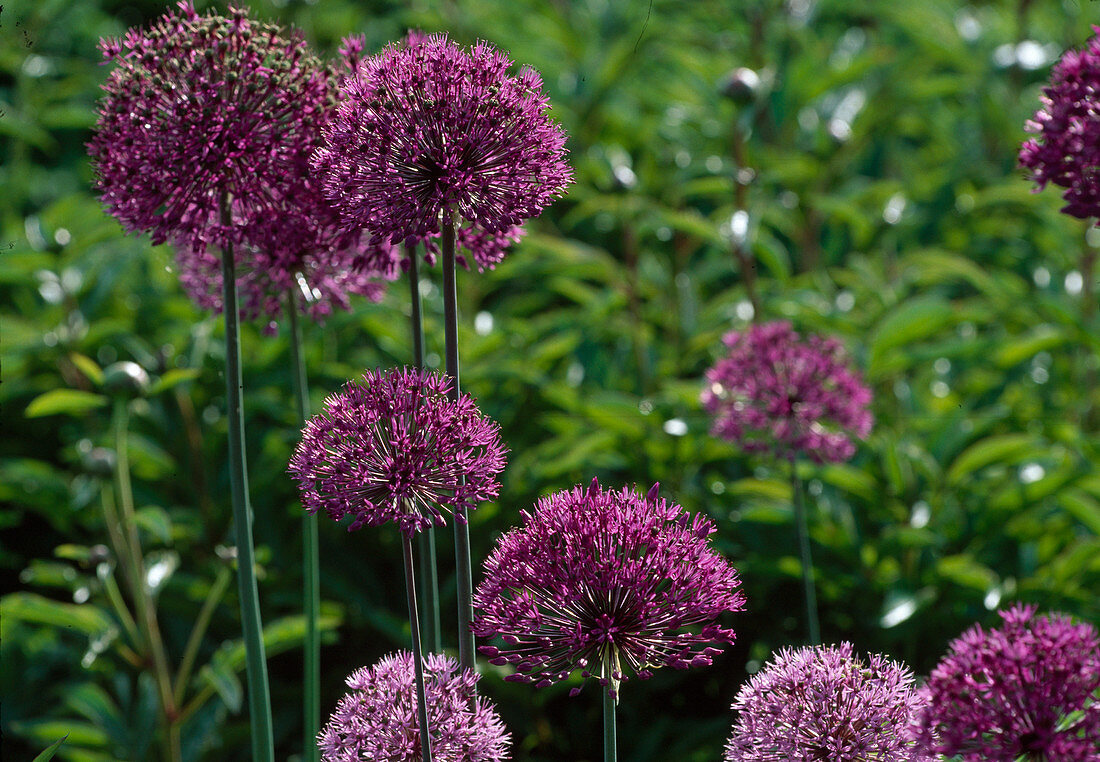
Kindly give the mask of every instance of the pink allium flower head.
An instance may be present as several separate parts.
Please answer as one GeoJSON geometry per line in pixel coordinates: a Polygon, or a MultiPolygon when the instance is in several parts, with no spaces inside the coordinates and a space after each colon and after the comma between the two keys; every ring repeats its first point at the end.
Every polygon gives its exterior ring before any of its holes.
{"type": "Polygon", "coordinates": [[[147,29],[130,29],[122,40],[105,40],[100,45],[106,59],[116,64],[105,84],[96,131],[88,146],[103,202],[129,231],[149,231],[155,244],[171,240],[199,248],[247,241],[254,228],[281,217],[287,196],[299,192],[300,170],[314,144],[311,137],[331,100],[329,76],[296,31],[286,35],[279,27],[250,19],[244,9],[231,6],[228,17],[198,14],[188,0],[147,29]],[[229,198],[229,215],[223,220],[222,205],[229,198]]]}
{"type": "Polygon", "coordinates": [[[499,425],[481,414],[472,398],[464,393],[456,403],[448,398],[451,381],[440,374],[409,368],[366,372],[360,381],[351,381],[325,401],[324,410],[307,422],[288,469],[298,480],[304,507],[311,513],[322,510],[335,520],[353,516],[349,531],[394,520],[407,536],[433,525],[445,526],[445,511],[463,507],[470,511],[499,494],[500,485],[496,478],[504,467],[506,450],[499,439],[499,425]]]}
{"type": "Polygon", "coordinates": [[[589,489],[579,487],[541,498],[533,513],[522,511],[523,524],[505,534],[485,563],[485,577],[475,593],[475,634],[481,637],[501,636],[504,647],[482,646],[480,650],[495,665],[513,664],[517,672],[504,679],[546,686],[580,668],[584,677],[594,676],[615,697],[628,668],[643,679],[659,666],[687,667],[707,665],[720,650],[709,643],[733,643],[734,632],[715,623],[721,612],[744,610],[744,598],[736,570],[709,546],[707,538],[716,529],[710,520],[657,497],[657,484],[644,497],[627,488],[617,491],[602,490],[594,479],[589,489]]]}
{"type": "MultiPolygon", "coordinates": [[[[393,762],[418,762],[422,759],[412,653],[403,651],[383,657],[373,667],[364,667],[349,676],[346,682],[351,691],[343,697],[317,739],[323,762],[361,762],[366,759],[393,762]]],[[[509,758],[510,737],[492,703],[476,694],[475,686],[480,676],[470,670],[460,669],[456,661],[442,655],[430,654],[424,658],[425,693],[433,759],[443,762],[495,762],[509,758]]]]}
{"type": "Polygon", "coordinates": [[[325,179],[325,192],[351,225],[372,231],[378,241],[429,241],[439,235],[444,217],[467,231],[468,240],[483,234],[504,234],[496,240],[501,250],[484,261],[474,250],[474,260],[482,269],[495,263],[516,226],[541,212],[573,179],[564,157],[565,133],[549,117],[539,75],[526,66],[513,76],[506,73],[512,61],[485,41],[466,50],[442,35],[411,35],[405,42],[388,46],[378,55],[360,62],[357,76],[349,80],[335,121],[324,130],[326,145],[314,154],[314,167],[325,179]]]}
{"type": "Polygon", "coordinates": [[[726,762],[899,762],[903,760],[932,760],[915,746],[913,723],[925,700],[915,688],[913,675],[907,668],[880,655],[870,655],[867,663],[853,656],[851,643],[838,645],[783,649],[741,688],[732,706],[738,714],[725,753],[726,762]]]}
{"type": "Polygon", "coordinates": [[[1100,758],[1100,703],[1096,700],[1100,686],[1100,638],[1092,624],[1076,624],[1063,614],[1036,615],[1036,607],[1019,605],[1000,613],[1004,626],[986,631],[976,625],[950,644],[950,652],[931,673],[925,688],[931,702],[920,717],[921,742],[929,750],[969,762],[1015,762],[1019,756],[1053,762],[1097,762],[1100,758]],[[1082,714],[1066,728],[1062,723],[1076,712],[1082,714]]]}
{"type": "Polygon", "coordinates": [[[749,452],[770,451],[785,459],[802,453],[817,461],[845,461],[856,452],[852,438],[865,439],[872,427],[872,416],[868,409],[872,393],[848,365],[845,351],[836,339],[813,336],[800,337],[786,321],[753,325],[744,332],[730,332],[722,339],[729,352],[705,373],[707,384],[701,396],[702,404],[715,418],[711,431],[713,435],[734,442],[749,452]]]}
{"type": "Polygon", "coordinates": [[[1100,217],[1100,27],[1093,27],[1094,35],[1083,50],[1068,50],[1054,67],[1050,85],[1045,88],[1041,101],[1042,107],[1025,125],[1025,130],[1039,137],[1025,141],[1019,155],[1019,163],[1042,190],[1049,182],[1064,188],[1063,198],[1067,203],[1062,211],[1077,218],[1100,217]]]}

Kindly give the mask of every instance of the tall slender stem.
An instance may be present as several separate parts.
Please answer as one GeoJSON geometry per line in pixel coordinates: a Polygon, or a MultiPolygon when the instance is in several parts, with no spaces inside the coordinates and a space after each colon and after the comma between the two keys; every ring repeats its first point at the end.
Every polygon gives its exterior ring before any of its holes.
{"type": "MultiPolygon", "coordinates": [[[[304,645],[303,728],[303,758],[308,762],[317,762],[319,755],[317,740],[320,724],[320,695],[319,574],[319,547],[317,517],[305,512],[302,517],[303,557],[303,608],[306,624],[304,645]]],[[[292,365],[292,384],[297,405],[298,423],[303,425],[309,416],[308,385],[307,374],[302,352],[302,339],[296,299],[293,286],[287,290],[286,305],[290,327],[290,349],[292,365]]]]}
{"type": "Polygon", "coordinates": [[[616,762],[617,758],[616,706],[616,699],[611,696],[606,688],[600,688],[603,698],[604,762],[616,762]]]}
{"type": "MultiPolygon", "coordinates": [[[[238,580],[243,636],[246,656],[246,668],[253,762],[274,762],[274,750],[269,685],[254,564],[253,532],[253,512],[249,501],[245,451],[239,318],[233,246],[226,246],[222,253],[223,303],[226,343],[226,375],[229,469],[238,563],[238,580]]],[[[229,221],[228,200],[223,200],[222,220],[227,226],[229,221]]]]}
{"type": "MultiPolygon", "coordinates": [[[[455,510],[454,526],[457,588],[459,658],[460,667],[475,670],[474,636],[470,626],[472,619],[472,576],[470,542],[466,508],[460,507],[455,510]]],[[[457,401],[460,394],[458,346],[457,339],[457,302],[455,270],[455,232],[453,220],[445,210],[442,228],[442,257],[446,371],[452,380],[451,399],[457,401]]]]}
{"type": "Polygon", "coordinates": [[[222,599],[229,585],[231,577],[227,567],[223,566],[219,570],[215,579],[192,628],[176,678],[174,694],[177,705],[182,705],[189,679],[204,636],[214,612],[222,599]]]}
{"type": "Polygon", "coordinates": [[[421,652],[419,617],[417,608],[412,547],[411,538],[402,531],[404,568],[412,644],[412,655],[417,695],[417,704],[419,723],[419,730],[423,762],[431,762],[432,758],[430,736],[427,717],[427,709],[423,669],[423,659],[421,652]]]}
{"type": "Polygon", "coordinates": [[[799,546],[807,621],[810,644],[815,646],[821,643],[813,568],[809,538],[808,523],[802,485],[797,473],[795,460],[792,456],[790,463],[791,484],[799,546]]]}
{"type": "MultiPolygon", "coordinates": [[[[420,570],[421,598],[423,602],[424,652],[442,652],[436,545],[434,529],[430,527],[418,533],[418,547],[420,570]]],[[[424,366],[424,341],[419,280],[419,265],[415,244],[406,244],[406,255],[409,262],[409,270],[411,327],[414,363],[418,370],[424,366]]]]}

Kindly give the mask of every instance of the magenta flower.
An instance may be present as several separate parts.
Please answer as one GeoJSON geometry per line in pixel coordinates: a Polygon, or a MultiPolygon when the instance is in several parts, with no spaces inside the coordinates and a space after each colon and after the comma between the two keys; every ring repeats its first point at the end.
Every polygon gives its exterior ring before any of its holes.
{"type": "Polygon", "coordinates": [[[311,513],[322,510],[335,520],[353,516],[349,531],[394,520],[407,536],[428,527],[445,525],[445,510],[472,509],[499,494],[500,485],[496,478],[505,466],[505,449],[499,438],[499,425],[482,415],[471,397],[463,393],[457,402],[449,400],[450,378],[430,372],[407,368],[384,371],[366,371],[360,381],[351,381],[325,401],[324,410],[307,422],[287,470],[298,480],[304,507],[311,513]]]}
{"type": "Polygon", "coordinates": [[[706,539],[716,529],[710,520],[657,497],[657,484],[644,497],[627,488],[617,491],[602,490],[595,479],[587,490],[579,487],[540,499],[533,513],[522,512],[523,524],[505,534],[485,563],[485,578],[473,596],[478,615],[473,624],[476,636],[503,638],[504,647],[482,646],[479,651],[497,665],[512,664],[518,672],[504,679],[546,686],[580,669],[584,677],[594,676],[615,697],[628,668],[641,678],[649,677],[653,668],[667,665],[679,668],[706,665],[722,650],[708,645],[713,642],[733,643],[734,632],[715,623],[721,612],[743,610],[744,600],[736,570],[710,547],[706,539]]]}
{"type": "MultiPolygon", "coordinates": [[[[323,762],[360,762],[365,759],[392,762],[418,762],[422,759],[412,654],[407,650],[383,657],[373,666],[360,669],[346,679],[351,691],[343,697],[318,738],[323,762]]],[[[424,659],[426,701],[433,759],[442,762],[495,762],[509,758],[510,737],[492,703],[477,694],[474,688],[480,676],[470,670],[459,670],[457,662],[443,655],[429,654],[424,659]]]]}
{"type": "Polygon", "coordinates": [[[1022,755],[1035,760],[1100,761],[1100,637],[1092,624],[1076,624],[1063,614],[1036,615],[1035,606],[1018,605],[999,614],[1005,622],[1001,628],[985,631],[977,624],[950,644],[950,652],[932,672],[925,687],[931,701],[920,717],[921,742],[929,750],[971,762],[1013,762],[1022,755]]]}
{"type": "Polygon", "coordinates": [[[817,461],[845,461],[856,452],[852,438],[863,439],[871,432],[872,416],[868,409],[872,393],[848,365],[845,352],[837,340],[810,335],[802,338],[784,321],[751,326],[746,332],[730,332],[722,340],[730,351],[706,372],[707,385],[701,396],[705,409],[716,417],[710,432],[751,452],[770,451],[785,459],[804,454],[817,461]]]}
{"type": "Polygon", "coordinates": [[[853,656],[851,643],[843,643],[838,646],[819,646],[794,649],[784,648],[740,689],[732,707],[737,713],[732,735],[725,749],[726,762],[854,762],[915,760],[932,760],[916,747],[913,730],[914,719],[926,701],[915,688],[913,674],[904,666],[879,655],[870,655],[867,663],[853,656]]]}
{"type": "MultiPolygon", "coordinates": [[[[515,76],[507,74],[509,58],[482,41],[466,51],[443,35],[415,36],[359,63],[358,74],[349,81],[335,121],[325,129],[326,146],[314,154],[314,167],[325,179],[325,192],[350,225],[372,231],[377,241],[429,241],[440,234],[444,223],[467,229],[468,240],[484,234],[504,234],[501,245],[525,219],[536,216],[571,183],[572,173],[564,159],[565,132],[547,117],[548,104],[537,72],[524,66],[515,76]]],[[[474,253],[475,262],[482,268],[493,264],[491,257],[486,263],[474,253]]]]}
{"type": "Polygon", "coordinates": [[[1042,190],[1049,183],[1065,188],[1063,212],[1081,219],[1100,216],[1100,27],[1093,27],[1094,35],[1083,50],[1068,50],[1054,68],[1050,85],[1044,88],[1040,110],[1025,125],[1025,130],[1039,137],[1025,141],[1019,155],[1019,163],[1042,190]]]}

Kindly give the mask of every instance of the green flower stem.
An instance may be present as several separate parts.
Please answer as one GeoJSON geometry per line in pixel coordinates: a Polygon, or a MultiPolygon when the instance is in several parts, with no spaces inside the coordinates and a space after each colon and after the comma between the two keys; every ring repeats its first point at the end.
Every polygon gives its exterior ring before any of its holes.
{"type": "Polygon", "coordinates": [[[112,571],[107,574],[103,582],[106,593],[114,611],[119,618],[131,642],[136,648],[141,649],[143,640],[139,633],[136,623],[126,605],[112,571]]]}
{"type": "MultiPolygon", "coordinates": [[[[420,570],[421,597],[423,605],[424,652],[442,652],[441,627],[434,528],[430,527],[418,533],[418,547],[420,570]]],[[[406,243],[406,255],[410,264],[408,273],[410,286],[411,324],[414,364],[419,369],[424,367],[424,345],[421,303],[419,289],[419,265],[415,245],[406,243]]]]}
{"type": "Polygon", "coordinates": [[[412,546],[411,538],[402,532],[402,541],[404,569],[412,645],[412,655],[417,695],[417,705],[422,756],[423,762],[432,762],[430,735],[428,721],[420,637],[419,615],[417,609],[416,592],[412,546]]]}
{"type": "Polygon", "coordinates": [[[605,687],[601,686],[601,691],[603,699],[604,762],[616,762],[617,758],[616,706],[616,699],[612,698],[605,687]]]}
{"type": "Polygon", "coordinates": [[[215,579],[192,628],[176,678],[174,696],[177,705],[182,705],[187,686],[200,646],[213,614],[228,588],[231,576],[228,568],[223,566],[219,570],[215,579]]]}
{"type": "MultiPolygon", "coordinates": [[[[136,590],[134,582],[136,575],[130,565],[132,560],[129,551],[129,547],[120,530],[121,526],[115,508],[111,486],[105,484],[101,491],[101,502],[111,548],[122,572],[132,591],[136,590]]],[[[136,623],[124,601],[113,574],[107,576],[105,586],[108,597],[131,639],[134,646],[140,650],[146,650],[149,644],[145,642],[144,637],[139,633],[136,623]]]]}
{"type": "Polygon", "coordinates": [[[795,459],[791,457],[790,462],[791,485],[799,546],[808,630],[810,645],[819,646],[821,642],[812,557],[809,539],[808,523],[801,481],[798,476],[795,459]]]}
{"type": "MultiPolygon", "coordinates": [[[[320,724],[320,667],[319,600],[319,549],[317,516],[303,513],[303,558],[304,610],[306,625],[304,645],[304,684],[303,689],[304,735],[303,758],[308,762],[317,762],[319,755],[317,740],[320,724]]],[[[290,342],[293,386],[297,403],[298,421],[304,425],[309,415],[308,386],[306,369],[302,353],[302,341],[296,300],[293,288],[287,290],[286,310],[289,316],[291,337],[290,342]]]]}
{"type": "MultiPolygon", "coordinates": [[[[225,322],[227,413],[229,441],[229,470],[238,563],[238,580],[242,626],[246,657],[249,711],[253,762],[274,762],[274,749],[267,667],[261,629],[261,621],[255,567],[252,530],[253,516],[248,494],[242,402],[242,376],[240,360],[240,337],[235,265],[232,248],[228,246],[222,251],[223,311],[225,322]]],[[[223,223],[229,223],[228,205],[225,201],[222,210],[223,223]]]]}
{"type": "MultiPolygon", "coordinates": [[[[454,526],[457,588],[459,658],[460,667],[475,670],[474,636],[470,626],[473,617],[472,602],[472,576],[470,542],[466,508],[460,507],[455,510],[454,526]]],[[[442,229],[442,257],[446,372],[452,379],[451,399],[457,401],[460,394],[457,331],[457,306],[455,256],[455,227],[449,213],[445,211],[442,229]]]]}

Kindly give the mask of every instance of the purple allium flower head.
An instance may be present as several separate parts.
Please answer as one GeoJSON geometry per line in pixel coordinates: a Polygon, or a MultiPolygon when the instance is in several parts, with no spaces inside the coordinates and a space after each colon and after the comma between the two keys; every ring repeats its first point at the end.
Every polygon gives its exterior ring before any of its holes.
{"type": "Polygon", "coordinates": [[[872,394],[847,363],[846,355],[838,340],[810,335],[801,338],[786,321],[753,325],[746,332],[730,332],[722,339],[729,352],[705,373],[707,384],[701,396],[702,404],[715,418],[711,431],[713,435],[736,443],[749,452],[770,451],[786,459],[802,453],[819,462],[848,460],[856,451],[852,438],[865,439],[872,427],[872,416],[868,409],[872,394]]]}
{"type": "Polygon", "coordinates": [[[1039,137],[1025,141],[1019,155],[1019,162],[1041,189],[1049,183],[1065,188],[1063,212],[1078,218],[1100,217],[1100,27],[1093,27],[1094,35],[1083,50],[1068,50],[1054,67],[1050,85],[1044,88],[1040,110],[1025,125],[1025,130],[1039,137]]]}
{"type": "MultiPolygon", "coordinates": [[[[365,759],[392,762],[419,762],[422,758],[419,732],[413,658],[411,652],[403,651],[383,657],[373,666],[360,669],[346,679],[351,691],[343,697],[318,738],[323,762],[360,762],[365,759]]],[[[433,757],[440,762],[495,762],[509,758],[510,737],[492,703],[477,694],[474,687],[480,676],[471,670],[459,669],[457,662],[443,655],[429,654],[424,659],[425,693],[433,757]]]]}
{"type": "Polygon", "coordinates": [[[726,762],[869,762],[932,759],[915,747],[914,719],[925,701],[914,685],[913,675],[907,668],[880,655],[870,655],[866,663],[853,655],[851,643],[838,645],[783,649],[741,688],[732,706],[738,714],[725,753],[726,762]]]}
{"type": "Polygon", "coordinates": [[[481,637],[501,636],[505,647],[482,646],[480,650],[495,665],[513,664],[518,672],[504,679],[546,686],[580,668],[584,677],[594,676],[616,697],[627,668],[646,679],[654,668],[667,665],[679,668],[707,665],[720,650],[709,643],[733,643],[734,632],[715,623],[721,612],[744,610],[737,571],[708,545],[707,537],[716,530],[710,520],[657,497],[657,484],[644,497],[627,488],[618,491],[602,490],[595,479],[588,489],[578,487],[541,498],[533,513],[522,511],[523,524],[505,534],[485,563],[485,577],[475,593],[474,633],[481,637]]]}
{"type": "Polygon", "coordinates": [[[168,13],[147,29],[130,29],[122,40],[104,40],[100,45],[106,59],[116,64],[105,84],[96,131],[88,146],[103,202],[129,231],[149,231],[155,244],[170,240],[199,248],[209,245],[222,246],[247,240],[254,228],[279,218],[288,195],[297,192],[301,167],[313,145],[312,135],[328,104],[330,84],[326,70],[309,52],[299,33],[285,34],[279,27],[250,19],[244,9],[231,6],[228,17],[198,14],[189,0],[182,1],[176,13],[168,13]],[[223,200],[229,199],[228,215],[223,219],[223,200]]]}
{"type": "Polygon", "coordinates": [[[971,762],[1014,762],[1021,754],[1035,760],[1097,762],[1100,758],[1100,703],[1095,699],[1100,688],[1100,636],[1091,624],[1074,622],[1061,613],[1036,616],[1036,607],[1019,605],[1000,613],[1004,626],[986,631],[977,624],[950,644],[950,652],[932,672],[925,687],[931,701],[920,717],[921,742],[929,750],[971,762]],[[1075,712],[1083,712],[1071,726],[1060,730],[1061,723],[1075,712]]]}
{"type": "MultiPolygon", "coordinates": [[[[446,35],[412,35],[404,43],[391,45],[359,64],[357,76],[349,80],[335,121],[325,129],[326,146],[314,154],[314,167],[325,179],[325,192],[345,217],[347,224],[371,230],[379,241],[428,241],[439,234],[445,217],[473,238],[481,234],[505,234],[505,240],[526,219],[537,215],[571,182],[572,174],[564,159],[565,132],[547,116],[548,103],[538,73],[527,67],[509,76],[510,59],[483,41],[467,50],[450,41],[446,35]]],[[[493,261],[483,262],[474,251],[474,260],[482,269],[493,261]]]]}
{"type": "Polygon", "coordinates": [[[448,399],[451,381],[440,374],[408,368],[366,372],[360,381],[351,381],[325,401],[324,410],[307,422],[288,469],[298,480],[304,507],[312,513],[322,509],[335,520],[353,516],[349,531],[394,520],[407,536],[436,524],[445,525],[445,511],[464,507],[470,511],[499,494],[500,485],[496,478],[504,467],[506,450],[499,439],[499,425],[481,414],[471,396],[462,394],[457,402],[448,399]]]}

